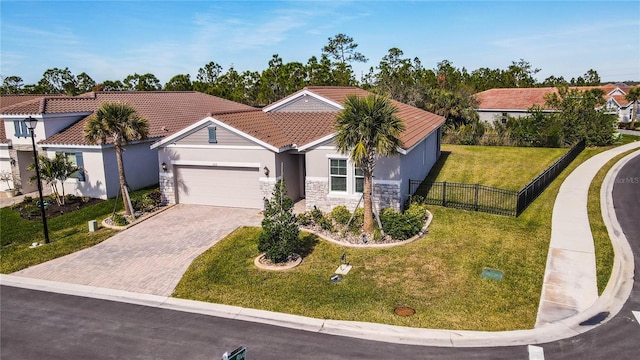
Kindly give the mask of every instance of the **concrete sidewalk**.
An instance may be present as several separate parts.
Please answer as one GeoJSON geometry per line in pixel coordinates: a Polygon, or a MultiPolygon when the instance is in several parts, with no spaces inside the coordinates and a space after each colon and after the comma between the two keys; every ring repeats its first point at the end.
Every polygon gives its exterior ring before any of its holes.
{"type": "Polygon", "coordinates": [[[627,156],[612,168],[602,186],[601,199],[603,217],[613,244],[615,257],[611,280],[600,298],[595,289],[595,258],[593,254],[593,242],[586,212],[586,201],[590,182],[602,165],[620,153],[640,147],[640,141],[601,153],[579,166],[565,181],[561,187],[555,203],[552,224],[552,235],[537,325],[533,329],[497,332],[440,330],[404,327],[372,323],[309,318],[301,316],[172,298],[167,295],[144,294],[137,291],[126,291],[88,284],[84,285],[9,275],[0,275],[0,284],[122,302],[268,324],[314,332],[394,343],[431,346],[470,347],[509,346],[545,343],[567,338],[589,331],[599,325],[583,325],[582,323],[605,311],[610,313],[608,320],[620,310],[631,292],[634,272],[633,254],[616,218],[611,196],[616,173],[628,159],[640,155],[639,151],[627,156]]]}
{"type": "Polygon", "coordinates": [[[591,231],[587,210],[588,193],[591,182],[599,170],[610,160],[620,154],[630,150],[640,148],[640,142],[634,142],[601,153],[585,161],[568,176],[562,184],[556,198],[553,211],[551,239],[538,314],[536,323],[536,327],[555,322],[577,314],[589,308],[598,298],[594,242],[591,231]]]}

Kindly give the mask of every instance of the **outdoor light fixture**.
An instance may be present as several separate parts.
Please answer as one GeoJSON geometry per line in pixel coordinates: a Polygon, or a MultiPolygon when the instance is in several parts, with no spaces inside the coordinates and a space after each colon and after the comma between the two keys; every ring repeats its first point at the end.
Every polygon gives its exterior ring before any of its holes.
{"type": "Polygon", "coordinates": [[[166,172],[167,170],[167,164],[164,162],[161,164],[162,170],[166,172]]]}
{"type": "Polygon", "coordinates": [[[16,160],[12,158],[10,160],[10,164],[11,166],[15,166],[16,162],[16,160]]]}
{"type": "Polygon", "coordinates": [[[33,153],[35,166],[40,203],[40,207],[43,225],[44,236],[45,240],[45,244],[49,244],[49,237],[46,219],[45,206],[43,197],[41,180],[40,175],[37,152],[34,137],[34,131],[38,121],[38,120],[30,116],[22,121],[29,131],[31,136],[33,153]]]}
{"type": "Polygon", "coordinates": [[[264,170],[265,177],[266,175],[268,178],[270,171],[266,165],[263,170],[264,170]]]}

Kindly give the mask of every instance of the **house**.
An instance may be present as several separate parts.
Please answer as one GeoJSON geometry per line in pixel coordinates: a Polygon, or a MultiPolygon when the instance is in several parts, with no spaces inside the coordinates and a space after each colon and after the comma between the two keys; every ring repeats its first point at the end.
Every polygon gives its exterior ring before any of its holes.
{"type": "Polygon", "coordinates": [[[51,157],[58,152],[66,154],[67,158],[83,168],[64,183],[65,193],[104,199],[116,196],[119,190],[119,182],[114,148],[112,144],[89,144],[84,138],[84,129],[87,119],[103,102],[125,102],[135,108],[138,114],[149,121],[149,139],[126,144],[123,158],[128,184],[133,190],[158,183],[158,173],[157,150],[150,149],[151,144],[166,136],[202,119],[209,113],[223,111],[229,112],[250,110],[255,108],[197,92],[159,92],[92,92],[73,97],[65,96],[2,96],[0,136],[0,169],[11,171],[15,188],[24,193],[37,191],[37,185],[26,180],[34,174],[26,169],[33,161],[33,153],[30,135],[22,120],[31,116],[39,120],[34,132],[38,154],[51,157]]]}
{"type": "MultiPolygon", "coordinates": [[[[543,112],[554,112],[555,110],[548,107],[545,103],[545,95],[553,93],[558,93],[558,89],[554,87],[544,87],[540,88],[499,88],[487,90],[476,94],[475,96],[479,104],[477,110],[481,121],[491,123],[495,120],[499,120],[506,121],[507,115],[515,117],[529,116],[528,110],[535,105],[539,106],[543,112]]],[[[606,105],[603,106],[608,112],[617,114],[619,122],[624,123],[629,123],[633,115],[634,107],[634,103],[624,99],[632,87],[622,84],[608,84],[600,86],[571,87],[583,91],[598,88],[603,90],[605,94],[606,105]]]]}
{"type": "MultiPolygon", "coordinates": [[[[158,150],[158,161],[162,170],[159,176],[161,191],[166,202],[213,205],[262,209],[278,179],[284,179],[289,197],[295,200],[304,198],[307,209],[317,208],[327,211],[338,205],[347,205],[352,211],[361,199],[363,184],[362,174],[345,155],[339,153],[333,141],[335,134],[334,121],[348,95],[365,96],[371,93],[358,88],[313,86],[305,88],[265,108],[242,111],[212,113],[193,124],[153,144],[150,148],[158,150]]],[[[391,101],[400,111],[396,114],[405,121],[406,129],[401,136],[403,144],[396,155],[378,159],[374,173],[373,188],[373,199],[378,209],[385,207],[400,208],[409,195],[409,179],[424,179],[440,155],[441,127],[445,121],[444,117],[395,101],[391,101]]]]}

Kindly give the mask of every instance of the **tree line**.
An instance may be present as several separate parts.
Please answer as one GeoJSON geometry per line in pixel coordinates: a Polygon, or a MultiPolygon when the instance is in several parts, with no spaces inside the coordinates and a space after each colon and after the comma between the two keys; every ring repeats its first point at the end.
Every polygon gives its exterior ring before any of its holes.
{"type": "Polygon", "coordinates": [[[534,77],[541,69],[536,68],[524,59],[515,60],[505,69],[480,68],[472,71],[454,66],[451,61],[445,60],[438,62],[435,68],[426,68],[419,59],[406,57],[400,48],[391,48],[378,64],[370,67],[368,72],[357,79],[353,69],[353,63],[366,63],[368,58],[357,50],[358,44],[350,36],[339,34],[328,39],[319,57],[313,56],[305,63],[297,62],[285,62],[278,54],[274,54],[263,71],[238,71],[232,66],[225,70],[220,64],[212,61],[199,68],[195,80],[188,74],[177,74],[163,85],[153,73],[127,75],[123,80],[108,80],[98,83],[87,74],[83,72],[76,76],[67,68],[54,68],[46,70],[37,84],[24,84],[22,78],[15,75],[3,77],[0,94],[64,94],[73,96],[91,91],[197,91],[253,106],[265,106],[307,86],[357,86],[377,94],[445,116],[449,128],[457,128],[463,125],[472,125],[478,123],[477,102],[473,95],[478,92],[494,88],[596,86],[602,84],[598,72],[590,68],[583,76],[567,80],[562,77],[550,76],[540,83],[534,77]]]}
{"type": "Polygon", "coordinates": [[[67,68],[54,68],[46,70],[36,84],[25,84],[19,75],[2,76],[1,94],[64,94],[72,96],[91,91],[198,91],[254,106],[262,106],[278,100],[306,86],[358,86],[403,102],[423,107],[438,100],[446,102],[452,99],[440,99],[437,91],[458,94],[463,97],[474,93],[493,88],[552,86],[567,85],[576,86],[600,84],[600,78],[596,70],[590,69],[583,76],[566,80],[562,77],[551,76],[540,83],[533,76],[541,71],[522,59],[515,61],[506,69],[481,68],[470,72],[465,68],[457,68],[449,60],[441,60],[434,69],[424,67],[419,58],[407,58],[399,48],[391,48],[376,66],[371,66],[368,72],[357,79],[352,64],[356,62],[366,63],[368,59],[357,50],[358,44],[350,37],[344,34],[338,34],[328,40],[319,57],[313,56],[304,64],[300,62],[286,62],[276,53],[267,63],[267,69],[260,71],[239,71],[232,66],[225,70],[221,65],[212,61],[199,68],[195,80],[188,74],[177,74],[164,84],[152,73],[127,75],[123,80],[108,80],[98,83],[85,72],[75,75],[67,68]]]}

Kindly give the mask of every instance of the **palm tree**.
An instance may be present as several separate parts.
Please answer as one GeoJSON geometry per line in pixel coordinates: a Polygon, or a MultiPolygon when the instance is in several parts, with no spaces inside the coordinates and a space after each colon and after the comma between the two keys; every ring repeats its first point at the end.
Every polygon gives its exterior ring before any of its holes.
{"type": "Polygon", "coordinates": [[[372,180],[377,158],[393,155],[402,144],[399,135],[406,129],[403,121],[395,115],[399,110],[386,98],[375,95],[370,95],[360,98],[354,95],[350,95],[346,99],[343,110],[338,113],[335,123],[337,132],[335,137],[335,141],[338,151],[349,156],[354,165],[362,170],[364,179],[363,195],[365,216],[364,217],[364,232],[370,235],[373,231],[372,188],[372,180]]]}
{"type": "Polygon", "coordinates": [[[115,103],[105,102],[98,109],[88,120],[85,126],[85,139],[92,144],[100,143],[106,145],[108,141],[113,143],[115,149],[120,185],[120,190],[122,194],[124,203],[125,215],[132,215],[132,210],[129,205],[127,186],[122,156],[123,150],[123,144],[127,144],[134,140],[138,140],[147,138],[149,128],[147,120],[137,115],[135,109],[128,104],[117,102],[115,103]]]}
{"type": "Polygon", "coordinates": [[[635,129],[635,120],[638,116],[638,103],[640,100],[640,87],[635,87],[630,89],[629,93],[625,96],[626,100],[631,101],[629,102],[634,102],[634,109],[631,118],[630,129],[633,130],[635,129]]]}
{"type": "MultiPolygon", "coordinates": [[[[38,160],[41,179],[47,183],[51,188],[52,192],[55,195],[58,205],[65,205],[65,193],[64,182],[76,172],[82,169],[67,159],[64,153],[56,153],[54,158],[40,155],[38,160]],[[58,193],[57,182],[61,183],[62,194],[58,193]]],[[[27,168],[27,170],[35,170],[35,163],[31,163],[27,168]]],[[[30,183],[37,181],[37,176],[34,175],[29,178],[30,183]]]]}

